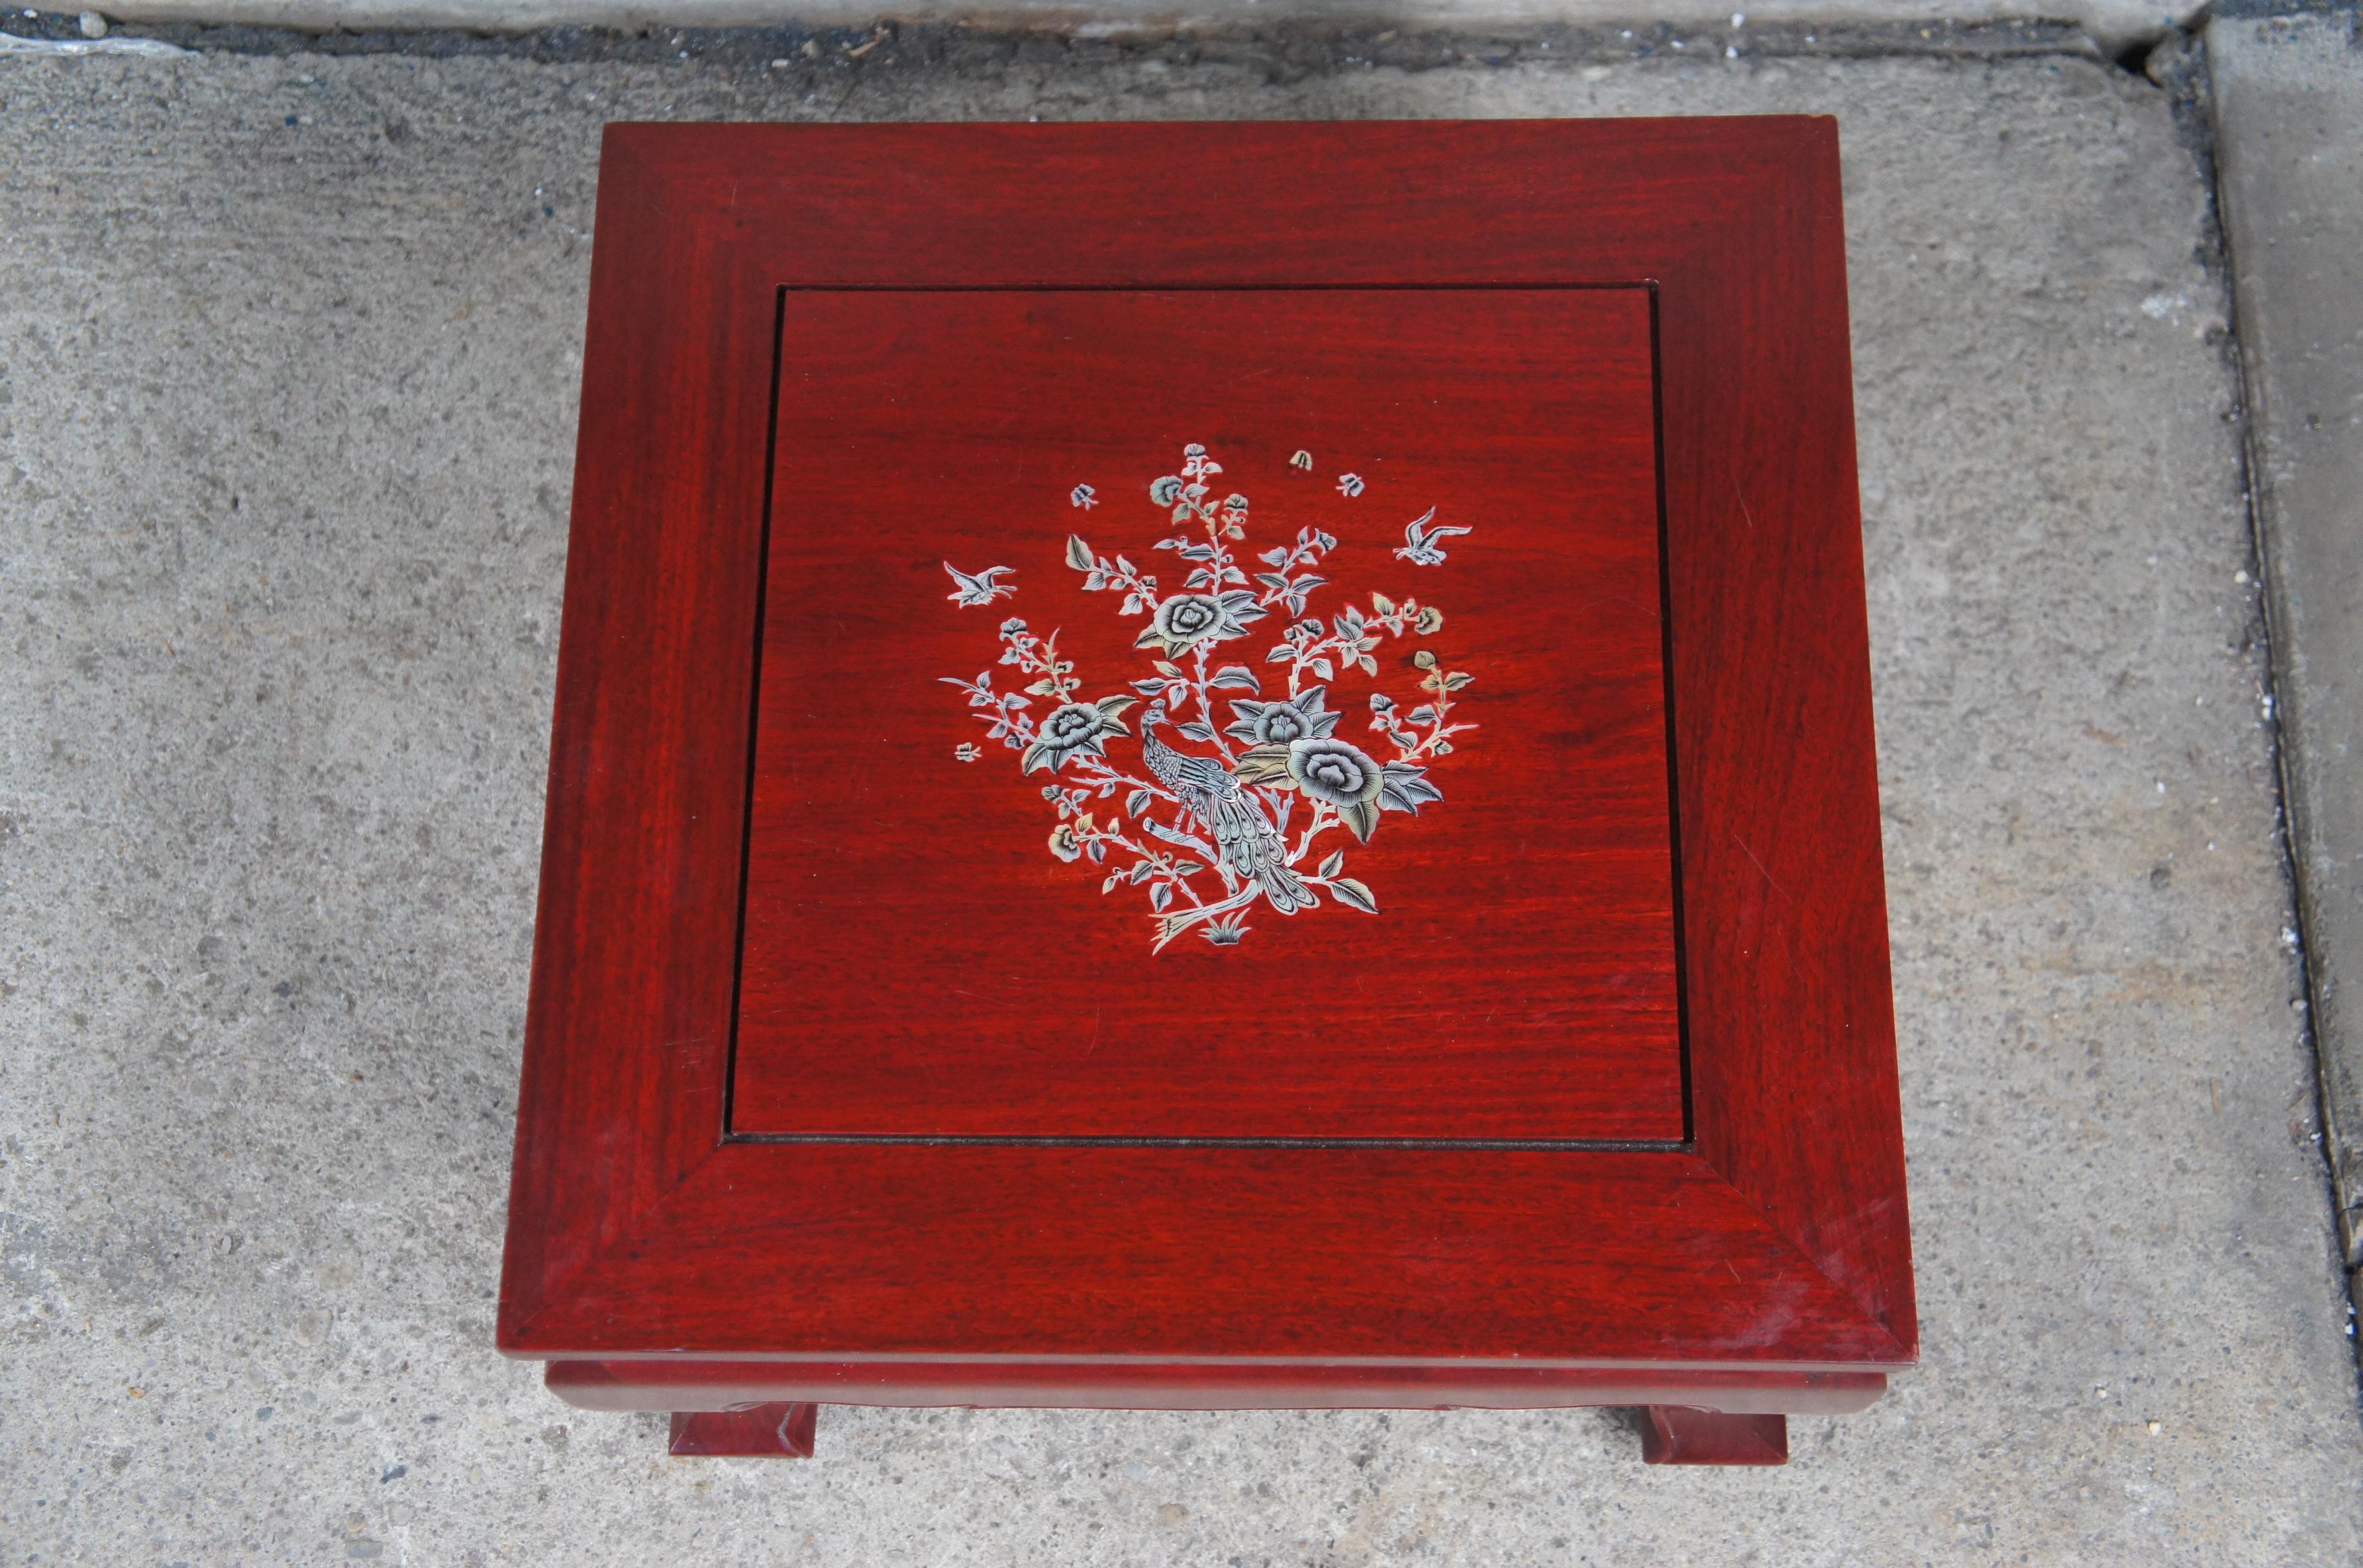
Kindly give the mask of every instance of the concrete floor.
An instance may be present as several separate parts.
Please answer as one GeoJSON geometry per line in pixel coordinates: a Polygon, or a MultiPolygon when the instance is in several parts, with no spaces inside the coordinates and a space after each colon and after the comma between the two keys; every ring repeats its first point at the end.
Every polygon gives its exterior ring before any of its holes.
{"type": "Polygon", "coordinates": [[[9,1289],[0,1374],[0,1563],[250,1562],[1764,1563],[2352,1563],[2363,1548],[2363,1437],[2291,927],[2226,312],[2197,147],[2203,123],[2147,82],[2072,51],[2003,60],[1649,58],[1303,69],[1258,51],[1030,42],[782,72],[569,60],[262,57],[0,61],[0,1260],[9,1289]],[[658,1419],[571,1411],[489,1350],[530,927],[598,127],[608,118],[1705,114],[1834,110],[1845,136],[1861,443],[1903,1087],[1927,1363],[1865,1416],[1797,1422],[1785,1471],[1647,1471],[1614,1412],[1205,1415],[824,1411],[815,1462],[668,1462],[658,1419]]]}

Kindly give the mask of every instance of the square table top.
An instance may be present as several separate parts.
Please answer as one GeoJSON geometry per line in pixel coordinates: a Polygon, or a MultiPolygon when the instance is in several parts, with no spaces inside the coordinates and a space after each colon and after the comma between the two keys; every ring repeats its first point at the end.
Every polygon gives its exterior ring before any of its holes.
{"type": "Polygon", "coordinates": [[[1361,1367],[1674,1368],[1783,1375],[1904,1366],[1916,1355],[1885,941],[1834,129],[1822,118],[1482,124],[611,127],[603,165],[545,853],[500,1342],[516,1355],[949,1365],[1277,1367],[1344,1383],[1361,1367]]]}

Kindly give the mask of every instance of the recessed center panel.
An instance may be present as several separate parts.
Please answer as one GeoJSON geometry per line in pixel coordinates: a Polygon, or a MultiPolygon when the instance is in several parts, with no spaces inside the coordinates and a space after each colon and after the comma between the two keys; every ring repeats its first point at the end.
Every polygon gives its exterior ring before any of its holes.
{"type": "Polygon", "coordinates": [[[1683,1136],[1648,293],[1640,288],[787,293],[785,296],[732,1119],[738,1134],[1025,1138],[1672,1140],[1683,1136]]]}

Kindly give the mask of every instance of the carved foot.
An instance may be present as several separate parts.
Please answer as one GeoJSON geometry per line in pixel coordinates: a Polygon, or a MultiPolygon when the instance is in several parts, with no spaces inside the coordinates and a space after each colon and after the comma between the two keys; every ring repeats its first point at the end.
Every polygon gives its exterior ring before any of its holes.
{"type": "Polygon", "coordinates": [[[1652,1464],[1776,1465],[1787,1463],[1788,1450],[1785,1415],[1729,1415],[1687,1407],[1652,1406],[1645,1408],[1642,1431],[1644,1462],[1652,1464]]]}
{"type": "Polygon", "coordinates": [[[772,1403],[718,1412],[673,1412],[669,1452],[673,1456],[782,1457],[810,1458],[815,1450],[816,1405],[809,1403],[772,1403]]]}

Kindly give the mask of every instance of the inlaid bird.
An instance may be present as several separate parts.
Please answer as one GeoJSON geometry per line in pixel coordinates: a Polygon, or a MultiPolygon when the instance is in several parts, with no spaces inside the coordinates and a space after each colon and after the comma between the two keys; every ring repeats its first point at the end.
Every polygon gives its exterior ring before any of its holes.
{"type": "Polygon", "coordinates": [[[1225,867],[1243,880],[1259,885],[1274,909],[1284,915],[1315,905],[1316,898],[1288,865],[1284,841],[1258,798],[1218,759],[1181,754],[1159,742],[1152,727],[1162,717],[1153,710],[1142,722],[1142,755],[1150,772],[1180,799],[1185,810],[1210,835],[1225,867]]]}
{"type": "Polygon", "coordinates": [[[1015,585],[997,580],[1002,574],[1015,575],[1015,569],[1003,566],[994,566],[974,574],[963,573],[945,560],[944,569],[956,583],[956,591],[947,597],[961,607],[989,606],[997,597],[1015,595],[1015,585]]]}
{"type": "Polygon", "coordinates": [[[1419,566],[1441,565],[1448,556],[1435,542],[1448,536],[1469,535],[1472,530],[1468,526],[1446,525],[1430,528],[1426,526],[1435,516],[1436,507],[1431,508],[1405,527],[1405,545],[1393,550],[1394,556],[1419,566]]]}

